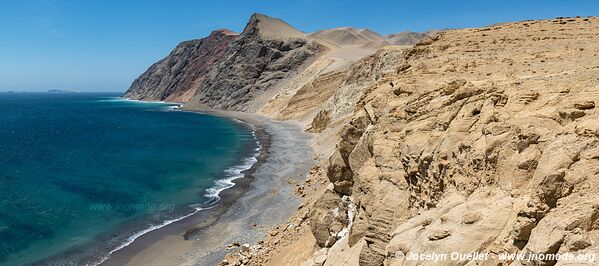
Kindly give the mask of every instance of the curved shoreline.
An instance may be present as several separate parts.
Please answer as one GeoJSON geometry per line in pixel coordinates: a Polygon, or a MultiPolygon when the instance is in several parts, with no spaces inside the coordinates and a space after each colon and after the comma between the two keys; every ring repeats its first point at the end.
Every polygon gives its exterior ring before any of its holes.
{"type": "MultiPolygon", "coordinates": [[[[33,264],[37,265],[56,264],[77,262],[86,265],[106,265],[112,262],[114,256],[119,256],[131,246],[144,246],[146,243],[139,243],[147,234],[161,235],[165,227],[172,227],[164,231],[168,233],[180,229],[179,223],[183,224],[188,228],[182,235],[186,237],[190,232],[195,231],[189,223],[201,218],[191,219],[195,216],[203,217],[209,214],[201,214],[202,212],[221,213],[218,209],[227,209],[222,206],[229,206],[248,190],[248,186],[251,182],[252,174],[259,165],[267,156],[270,140],[270,136],[256,123],[252,123],[240,118],[220,115],[204,112],[192,112],[207,115],[215,115],[237,124],[243,130],[252,134],[254,140],[248,140],[239,154],[239,159],[223,170],[221,178],[215,179],[211,187],[197,193],[202,193],[209,199],[204,202],[179,207],[178,215],[161,221],[157,220],[153,224],[149,224],[145,227],[139,227],[141,219],[131,221],[121,226],[124,232],[130,231],[117,241],[113,237],[121,233],[109,232],[100,236],[92,242],[79,246],[72,247],[58,254],[39,260],[33,264]],[[126,228],[137,228],[134,232],[126,228]]],[[[127,99],[118,99],[121,100],[132,101],[127,99]]]]}
{"type": "MultiPolygon", "coordinates": [[[[221,202],[222,198],[221,193],[226,190],[231,189],[237,185],[236,179],[247,178],[251,177],[251,170],[259,165],[260,161],[260,156],[265,153],[268,147],[269,138],[268,134],[264,134],[258,133],[259,128],[255,125],[238,119],[233,119],[238,123],[243,123],[245,127],[250,127],[257,147],[254,150],[254,154],[242,158],[239,164],[227,168],[224,172],[227,173],[226,177],[220,179],[216,179],[214,186],[210,188],[205,192],[205,196],[211,198],[208,202],[202,203],[200,205],[209,205],[206,207],[192,207],[196,210],[177,218],[163,221],[163,223],[158,225],[153,225],[140,231],[134,233],[128,237],[126,241],[110,251],[97,262],[91,263],[92,266],[103,265],[117,252],[130,246],[139,238],[149,233],[191,217],[202,211],[207,211],[218,206],[221,202]],[[254,162],[247,163],[248,158],[254,162]]],[[[224,119],[231,119],[229,116],[224,119]]],[[[201,113],[205,115],[211,114],[201,113]]]]}
{"type": "MultiPolygon", "coordinates": [[[[220,191],[221,200],[212,208],[199,211],[182,219],[142,235],[129,245],[115,252],[105,261],[100,265],[158,265],[166,263],[173,264],[183,264],[187,262],[204,265],[218,263],[226,253],[226,244],[234,240],[255,239],[266,233],[264,229],[267,224],[253,221],[251,213],[261,209],[275,213],[270,220],[274,222],[280,221],[292,214],[299,204],[299,200],[288,200],[294,194],[290,185],[284,180],[285,170],[273,174],[272,167],[278,165],[271,153],[271,142],[278,146],[294,140],[301,142],[305,141],[305,147],[308,151],[300,158],[292,154],[282,158],[294,158],[301,161],[293,172],[297,175],[306,174],[309,170],[313,163],[311,149],[307,143],[309,136],[300,129],[291,124],[275,122],[261,116],[252,114],[223,112],[183,110],[224,117],[230,119],[237,120],[254,128],[255,135],[261,147],[257,160],[249,169],[242,171],[244,177],[231,180],[233,185],[220,191]],[[273,202],[272,191],[281,191],[280,195],[285,198],[273,202]],[[231,230],[240,221],[245,221],[244,227],[250,227],[242,230],[231,230]],[[247,205],[252,202],[268,202],[264,204],[247,205]],[[268,180],[268,173],[276,175],[268,180]],[[284,206],[274,206],[282,202],[284,206]],[[164,253],[169,253],[166,259],[164,253]],[[285,134],[291,135],[286,138],[285,134]]],[[[275,147],[274,154],[289,152],[288,148],[282,149],[275,147]]],[[[279,164],[280,168],[290,167],[285,163],[279,164]]]]}

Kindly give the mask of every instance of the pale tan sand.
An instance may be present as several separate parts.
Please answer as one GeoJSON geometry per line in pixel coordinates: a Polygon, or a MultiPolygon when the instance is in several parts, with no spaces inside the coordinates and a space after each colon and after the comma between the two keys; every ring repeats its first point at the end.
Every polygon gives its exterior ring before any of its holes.
{"type": "Polygon", "coordinates": [[[267,16],[259,14],[253,14],[258,18],[259,22],[258,27],[262,36],[267,37],[272,36],[278,38],[287,38],[298,37],[303,38],[306,34],[294,28],[284,21],[280,19],[267,16]]]}
{"type": "MultiPolygon", "coordinates": [[[[374,43],[378,42],[383,43],[387,41],[385,37],[377,33],[367,29],[357,29],[350,27],[341,27],[338,28],[323,30],[312,33],[310,36],[311,37],[327,41],[338,46],[360,46],[365,45],[369,43],[374,43]]],[[[385,44],[389,45],[390,43],[385,44]]]]}

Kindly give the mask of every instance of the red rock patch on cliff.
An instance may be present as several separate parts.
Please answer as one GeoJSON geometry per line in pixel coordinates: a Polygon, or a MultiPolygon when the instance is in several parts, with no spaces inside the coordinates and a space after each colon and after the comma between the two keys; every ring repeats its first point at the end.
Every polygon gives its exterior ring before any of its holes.
{"type": "Polygon", "coordinates": [[[200,39],[185,41],[179,44],[168,56],[152,65],[149,69],[137,78],[126,92],[125,97],[133,99],[146,100],[162,100],[180,102],[188,102],[200,86],[206,75],[211,69],[213,65],[221,59],[227,50],[230,42],[236,38],[237,34],[231,31],[223,29],[213,31],[208,37],[200,39]]]}

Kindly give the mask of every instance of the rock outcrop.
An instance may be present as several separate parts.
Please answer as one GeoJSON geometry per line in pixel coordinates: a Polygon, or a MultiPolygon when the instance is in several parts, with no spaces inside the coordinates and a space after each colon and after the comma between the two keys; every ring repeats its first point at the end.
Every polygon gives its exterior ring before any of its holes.
{"type": "Polygon", "coordinates": [[[168,56],[152,65],[148,70],[141,75],[135,80],[127,91],[124,97],[140,100],[187,102],[193,97],[208,73],[216,63],[222,59],[228,48],[229,43],[235,39],[237,34],[228,30],[216,30],[206,37],[201,39],[186,41],[179,44],[168,56]]]}
{"type": "Polygon", "coordinates": [[[405,49],[393,47],[386,47],[377,51],[373,54],[363,58],[349,67],[341,84],[336,90],[325,108],[331,111],[331,115],[333,119],[337,120],[352,114],[355,110],[361,108],[356,106],[359,100],[363,97],[364,93],[368,92],[372,87],[383,75],[397,72],[401,69],[411,67],[407,64],[403,64],[402,54],[405,49]]]}
{"type": "MultiPolygon", "coordinates": [[[[500,260],[497,254],[553,254],[569,252],[576,254],[593,254],[598,251],[599,219],[599,148],[599,112],[595,106],[599,95],[597,41],[599,20],[595,18],[560,18],[553,20],[519,22],[483,28],[447,31],[417,43],[414,47],[401,51],[381,51],[352,65],[356,82],[344,81],[323,113],[328,115],[327,125],[334,125],[336,121],[349,121],[340,131],[340,141],[328,161],[327,176],[332,185],[324,194],[329,205],[313,204],[311,213],[316,223],[322,223],[327,206],[336,210],[348,209],[349,204],[355,205],[355,212],[348,212],[348,234],[335,238],[337,228],[327,235],[322,227],[312,228],[316,242],[326,255],[325,265],[529,265],[527,261],[500,260]],[[494,256],[484,261],[469,259],[431,262],[407,259],[396,254],[427,254],[434,253],[459,253],[488,252],[494,256]],[[339,200],[335,201],[330,196],[336,194],[339,200]],[[352,200],[343,205],[348,196],[352,200]]],[[[531,265],[596,265],[596,261],[558,261],[551,259],[532,259],[531,265]]],[[[322,125],[320,114],[315,124],[322,125]]],[[[337,129],[329,126],[322,134],[328,131],[337,129]]]]}
{"type": "Polygon", "coordinates": [[[304,69],[327,49],[318,43],[307,38],[305,34],[295,29],[281,20],[258,14],[254,14],[239,37],[231,43],[226,54],[212,70],[200,86],[192,102],[216,109],[244,111],[254,111],[268,100],[283,86],[283,82],[288,80],[304,69]]]}
{"type": "MultiPolygon", "coordinates": [[[[143,100],[160,100],[190,103],[186,106],[191,109],[204,108],[243,111],[256,111],[268,102],[292,91],[290,99],[285,98],[283,105],[277,112],[280,119],[289,119],[311,114],[332,96],[341,82],[346,86],[361,85],[357,71],[370,71],[366,68],[348,71],[348,65],[374,52],[378,48],[395,44],[399,44],[397,40],[391,39],[367,29],[357,29],[346,27],[320,31],[307,35],[297,30],[282,20],[254,13],[242,33],[238,35],[228,30],[217,30],[206,38],[180,43],[168,56],[154,64],[144,73],[136,79],[125,94],[127,98],[143,100]],[[327,52],[327,57],[315,64],[311,64],[327,52]]],[[[349,106],[358,94],[351,93],[349,106]]],[[[426,35],[410,36],[410,40],[415,40],[426,35]]],[[[340,97],[346,97],[345,93],[340,93],[340,97]]]]}

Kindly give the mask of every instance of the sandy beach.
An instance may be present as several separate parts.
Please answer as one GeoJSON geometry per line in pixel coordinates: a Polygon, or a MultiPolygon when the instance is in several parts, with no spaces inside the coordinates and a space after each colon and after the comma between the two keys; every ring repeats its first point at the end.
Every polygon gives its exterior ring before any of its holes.
{"type": "Polygon", "coordinates": [[[234,181],[237,185],[220,193],[221,200],[214,208],[201,211],[192,216],[141,236],[130,245],[114,253],[101,265],[217,265],[226,254],[228,245],[235,242],[242,244],[247,243],[255,243],[261,239],[271,227],[285,220],[293,214],[301,203],[301,199],[294,195],[292,183],[304,180],[314,163],[312,150],[309,145],[310,135],[306,133],[297,124],[273,121],[260,115],[240,113],[210,113],[239,120],[254,126],[256,130],[256,135],[262,146],[261,153],[256,164],[245,173],[245,177],[234,181]]]}

